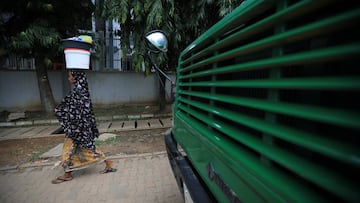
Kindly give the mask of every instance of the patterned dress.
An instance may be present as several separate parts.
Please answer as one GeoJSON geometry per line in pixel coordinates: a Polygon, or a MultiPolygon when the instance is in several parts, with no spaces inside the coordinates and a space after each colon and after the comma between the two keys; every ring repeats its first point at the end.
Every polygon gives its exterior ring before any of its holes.
{"type": "Polygon", "coordinates": [[[77,70],[72,70],[71,73],[73,77],[76,81],[73,88],[69,94],[65,96],[59,105],[55,109],[55,114],[65,132],[65,141],[62,153],[62,165],[67,172],[84,168],[92,164],[105,159],[104,153],[95,147],[95,139],[100,135],[96,125],[95,117],[93,112],[87,80],[85,72],[77,70]]]}

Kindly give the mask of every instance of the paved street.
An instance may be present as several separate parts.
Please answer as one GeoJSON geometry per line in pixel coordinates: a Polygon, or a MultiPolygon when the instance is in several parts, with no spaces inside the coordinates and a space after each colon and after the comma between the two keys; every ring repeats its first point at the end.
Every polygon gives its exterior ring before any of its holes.
{"type": "Polygon", "coordinates": [[[182,198],[178,189],[167,159],[166,153],[162,152],[159,153],[114,157],[114,166],[119,170],[115,173],[101,174],[97,173],[104,168],[103,162],[82,170],[73,172],[74,180],[56,185],[52,184],[50,181],[63,173],[61,166],[53,166],[31,167],[12,171],[0,172],[0,180],[1,184],[0,195],[0,202],[5,203],[12,202],[16,203],[25,202],[43,203],[56,202],[62,203],[67,202],[105,202],[109,203],[114,202],[134,203],[143,202],[169,202],[173,203],[182,202],[182,198]]]}
{"type": "MultiPolygon", "coordinates": [[[[0,203],[20,203],[24,202],[29,203],[55,203],[74,202],[81,203],[104,202],[108,203],[115,202],[133,203],[145,202],[154,203],[169,202],[174,203],[183,202],[182,198],[173,175],[165,152],[157,152],[155,153],[112,156],[114,157],[107,157],[114,161],[114,167],[118,169],[116,173],[100,174],[98,172],[104,168],[104,163],[100,163],[78,171],[73,172],[74,180],[55,185],[51,184],[51,180],[63,174],[63,169],[59,166],[55,166],[55,162],[51,163],[21,165],[21,168],[12,168],[0,170],[0,203]]],[[[165,129],[170,127],[172,122],[171,118],[150,118],[146,120],[130,121],[109,121],[99,122],[99,129],[101,133],[121,131],[141,130],[163,128],[165,129]]],[[[59,124],[53,125],[34,125],[23,127],[0,128],[0,140],[15,139],[19,139],[48,136],[59,128],[59,124]]]]}

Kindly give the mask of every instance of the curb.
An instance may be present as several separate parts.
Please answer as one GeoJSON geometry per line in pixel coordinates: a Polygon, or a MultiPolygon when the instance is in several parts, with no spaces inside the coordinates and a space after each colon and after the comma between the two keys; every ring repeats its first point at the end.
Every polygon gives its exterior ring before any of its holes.
{"type": "MultiPolygon", "coordinates": [[[[110,121],[127,119],[128,120],[138,120],[143,119],[156,118],[171,117],[173,113],[164,113],[162,114],[145,114],[125,115],[104,116],[100,116],[96,117],[96,121],[100,122],[101,121],[110,121]]],[[[51,125],[58,124],[58,120],[54,119],[47,119],[45,120],[38,120],[22,121],[4,122],[0,122],[0,128],[3,127],[21,127],[39,125],[51,125]]]]}
{"type": "MultiPolygon", "coordinates": [[[[0,171],[3,172],[18,170],[30,168],[35,168],[49,166],[53,166],[52,169],[59,166],[60,165],[56,165],[60,162],[58,161],[53,161],[47,162],[47,160],[44,162],[42,162],[42,160],[31,163],[27,163],[13,166],[7,166],[0,168],[0,171]]],[[[158,152],[149,153],[133,154],[121,154],[105,157],[108,159],[126,159],[137,158],[150,157],[154,156],[167,154],[167,152],[165,151],[160,151],[158,152]]]]}

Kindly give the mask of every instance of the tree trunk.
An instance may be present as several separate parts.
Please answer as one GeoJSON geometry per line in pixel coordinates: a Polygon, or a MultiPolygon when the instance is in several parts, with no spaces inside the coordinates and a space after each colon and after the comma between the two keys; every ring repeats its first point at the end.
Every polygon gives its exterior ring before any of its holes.
{"type": "Polygon", "coordinates": [[[54,112],[55,104],[55,102],[50,84],[48,77],[48,74],[46,66],[41,61],[44,59],[40,58],[36,58],[35,61],[37,77],[38,85],[40,96],[42,106],[44,111],[48,114],[50,114],[54,112]]]}

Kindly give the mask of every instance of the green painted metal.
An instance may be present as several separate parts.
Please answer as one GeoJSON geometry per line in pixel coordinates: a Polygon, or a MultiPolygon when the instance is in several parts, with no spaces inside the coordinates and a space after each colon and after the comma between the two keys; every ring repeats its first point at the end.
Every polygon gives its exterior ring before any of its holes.
{"type": "MultiPolygon", "coordinates": [[[[359,155],[359,151],[357,146],[353,146],[343,142],[341,139],[337,140],[330,140],[325,137],[320,137],[313,133],[303,131],[293,128],[278,124],[273,124],[265,122],[263,120],[240,114],[234,112],[230,112],[223,109],[212,107],[212,113],[216,114],[228,119],[242,124],[252,128],[258,130],[271,134],[279,138],[303,147],[305,147],[326,155],[331,156],[335,159],[353,164],[360,167],[359,155]]],[[[185,101],[187,99],[181,99],[185,101]]]]}
{"type": "Polygon", "coordinates": [[[211,94],[201,93],[194,91],[183,91],[179,90],[181,94],[195,96],[208,99],[225,102],[232,104],[236,104],[242,106],[264,110],[288,115],[300,117],[306,119],[310,119],[319,121],[323,122],[327,122],[336,125],[342,125],[355,128],[360,128],[359,121],[359,114],[355,112],[345,111],[346,110],[330,109],[321,107],[317,107],[305,105],[301,105],[279,102],[275,102],[275,103],[264,100],[245,98],[240,97],[226,96],[219,94],[211,94]]]}
{"type": "MultiPolygon", "coordinates": [[[[214,123],[214,120],[208,119],[208,117],[200,114],[188,108],[180,107],[185,111],[190,111],[193,116],[208,123],[213,126],[213,128],[223,132],[227,134],[227,136],[231,137],[240,142],[250,147],[259,153],[263,154],[287,168],[294,171],[296,173],[302,174],[302,176],[323,187],[341,196],[344,195],[355,197],[357,196],[357,190],[350,191],[343,188],[356,188],[357,184],[354,180],[346,180],[341,175],[331,171],[331,170],[290,153],[272,146],[267,146],[259,140],[246,133],[237,131],[234,127],[223,122],[214,123]],[[342,185],[342,188],[338,188],[337,185],[342,185]]],[[[263,128],[265,132],[267,128],[278,128],[275,130],[281,130],[279,126],[270,127],[260,121],[242,116],[242,115],[197,102],[188,101],[187,103],[206,111],[212,112],[217,115],[222,115],[230,120],[241,122],[242,120],[245,124],[247,121],[252,128],[263,128]]],[[[335,154],[342,158],[347,159],[355,154],[359,158],[358,149],[350,149],[345,147],[352,147],[350,146],[343,146],[339,143],[329,143],[333,147],[326,150],[332,151],[328,154],[335,154]]],[[[360,166],[360,161],[351,159],[348,161],[360,166]]],[[[326,139],[321,142],[322,143],[328,144],[326,139]]],[[[320,148],[324,148],[325,146],[321,144],[320,148]]],[[[301,131],[296,133],[301,136],[301,131]]],[[[304,132],[303,137],[306,136],[304,132]]],[[[290,134],[284,134],[287,136],[290,134]]],[[[311,141],[315,143],[315,140],[311,141]]]]}
{"type": "MultiPolygon", "coordinates": [[[[224,59],[233,57],[237,55],[246,54],[252,52],[262,50],[280,43],[286,42],[288,43],[293,41],[306,39],[312,37],[313,37],[339,29],[343,29],[352,25],[351,21],[356,20],[360,20],[360,8],[351,12],[343,14],[319,21],[314,22],[302,27],[288,31],[283,32],[273,36],[268,37],[258,41],[253,42],[233,50],[232,49],[232,53],[225,53],[222,55],[218,55],[215,57],[209,58],[199,63],[189,66],[188,69],[215,62],[220,59],[224,60],[224,59]],[[236,55],[230,55],[235,53],[236,55]]],[[[242,39],[244,34],[244,30],[243,32],[237,33],[230,37],[215,43],[211,46],[202,51],[195,56],[199,57],[206,55],[204,54],[217,49],[220,49],[226,45],[242,39]]],[[[197,58],[194,57],[190,57],[184,63],[197,58]]],[[[266,21],[260,25],[262,25],[268,22],[266,21]]],[[[186,71],[186,69],[182,69],[182,71],[186,71]]]]}
{"type": "MultiPolygon", "coordinates": [[[[231,72],[240,71],[259,69],[270,68],[277,66],[295,65],[304,64],[314,63],[328,61],[334,61],[345,58],[352,58],[359,57],[360,47],[360,43],[355,43],[353,44],[345,45],[341,46],[317,50],[294,54],[272,58],[262,59],[264,60],[253,61],[245,63],[232,65],[221,67],[215,70],[209,70],[201,71],[192,74],[181,76],[180,80],[181,79],[205,76],[213,74],[222,74],[231,72]]],[[[195,66],[190,66],[179,71],[182,72],[193,70],[195,66]]],[[[237,53],[236,51],[230,51],[231,53],[225,53],[222,57],[231,56],[232,53],[237,53]]],[[[221,58],[218,54],[215,58],[221,58]]]]}
{"type": "MultiPolygon", "coordinates": [[[[186,115],[180,113],[176,115],[174,122],[178,125],[174,132],[175,136],[179,140],[179,144],[183,146],[191,146],[184,149],[187,153],[190,159],[196,162],[196,166],[200,168],[206,168],[207,161],[220,165],[231,166],[226,168],[226,172],[221,171],[221,176],[228,176],[228,185],[234,184],[245,185],[243,186],[234,185],[233,190],[242,201],[249,202],[294,202],[292,201],[308,202],[311,200],[316,200],[316,202],[327,202],[326,198],[319,196],[308,188],[304,187],[285,174],[280,173],[272,168],[267,168],[266,172],[257,157],[250,153],[244,148],[236,144],[225,138],[220,140],[218,135],[197,121],[186,115]],[[201,153],[202,148],[206,148],[206,153],[201,153]],[[231,154],[236,154],[237,159],[232,158],[231,154]],[[231,168],[236,169],[235,171],[229,170],[231,168]],[[183,139],[184,136],[188,139],[183,139]]],[[[211,190],[218,198],[219,202],[229,202],[224,195],[213,182],[209,180],[206,173],[200,171],[200,174],[211,190]]]]}
{"type": "Polygon", "coordinates": [[[276,79],[247,80],[218,81],[214,82],[213,81],[191,82],[184,82],[178,85],[183,86],[194,87],[198,86],[203,87],[227,87],[231,88],[235,87],[248,88],[265,88],[272,89],[270,88],[283,89],[295,89],[330,90],[356,90],[360,89],[360,77],[346,76],[348,77],[328,77],[306,78],[276,79]]]}
{"type": "Polygon", "coordinates": [[[304,0],[292,1],[280,0],[278,1],[246,1],[216,24],[186,48],[179,57],[173,133],[176,140],[184,150],[194,167],[218,202],[235,202],[224,193],[224,186],[243,202],[360,202],[360,179],[357,174],[360,168],[360,80],[359,59],[360,53],[360,4],[345,4],[338,1],[326,0],[304,0]],[[225,184],[221,185],[210,178],[207,170],[210,164],[225,184]]]}

